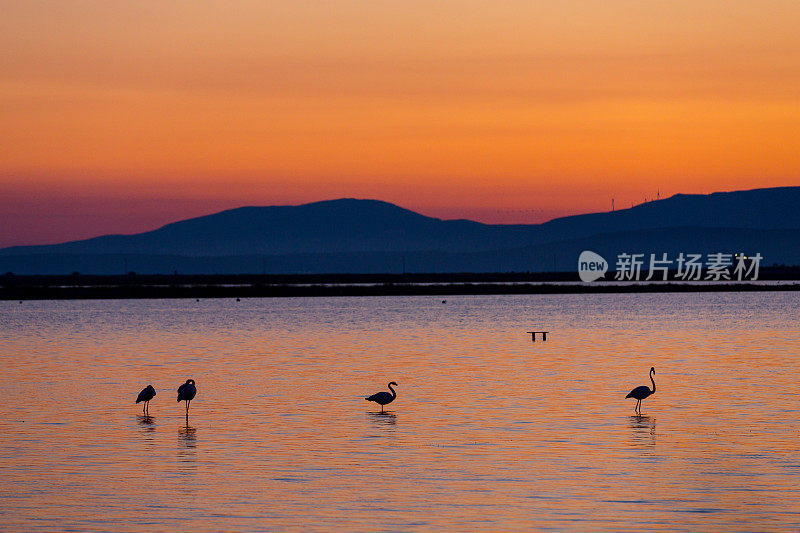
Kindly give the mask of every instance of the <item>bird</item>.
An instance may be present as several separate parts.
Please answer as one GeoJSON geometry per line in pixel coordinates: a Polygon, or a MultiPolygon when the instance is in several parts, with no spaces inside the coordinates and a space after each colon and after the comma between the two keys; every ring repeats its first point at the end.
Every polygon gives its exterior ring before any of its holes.
{"type": "Polygon", "coordinates": [[[177,398],[177,402],[186,401],[186,416],[188,420],[188,415],[189,405],[191,401],[195,396],[197,392],[194,379],[187,379],[185,383],[180,386],[177,390],[178,394],[177,398]]]}
{"type": "Polygon", "coordinates": [[[625,398],[635,398],[637,402],[635,407],[635,411],[641,413],[641,401],[656,392],[656,386],[653,377],[655,371],[654,367],[651,367],[650,372],[650,378],[653,386],[652,390],[646,385],[639,386],[630,391],[625,398]]]}
{"type": "Polygon", "coordinates": [[[143,407],[143,414],[148,413],[149,415],[149,401],[156,395],[156,391],[152,385],[149,385],[141,391],[137,396],[136,403],[144,402],[143,407]]]}
{"type": "Polygon", "coordinates": [[[397,383],[392,381],[393,382],[388,383],[388,388],[390,389],[391,393],[384,391],[379,392],[365,398],[365,400],[375,402],[381,405],[381,413],[383,413],[383,406],[388,404],[392,402],[396,397],[396,392],[392,386],[398,386],[397,383]]]}

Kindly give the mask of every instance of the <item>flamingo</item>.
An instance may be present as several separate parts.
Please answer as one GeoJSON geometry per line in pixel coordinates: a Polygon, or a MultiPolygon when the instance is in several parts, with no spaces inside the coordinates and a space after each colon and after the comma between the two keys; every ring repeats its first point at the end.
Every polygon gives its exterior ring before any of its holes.
{"type": "Polygon", "coordinates": [[[191,401],[195,396],[197,391],[195,385],[195,381],[192,379],[187,379],[185,383],[180,386],[177,391],[178,393],[177,402],[186,401],[186,417],[188,421],[188,415],[189,405],[191,401]]]}
{"type": "Polygon", "coordinates": [[[383,413],[383,406],[392,402],[396,397],[396,392],[392,386],[397,386],[397,383],[392,381],[393,382],[388,383],[388,388],[390,389],[391,393],[384,391],[379,392],[365,398],[365,400],[375,402],[381,405],[381,413],[383,413]]]}
{"type": "Polygon", "coordinates": [[[637,402],[635,407],[635,411],[641,413],[641,401],[656,392],[656,386],[653,377],[655,371],[654,367],[651,367],[650,372],[650,378],[653,386],[652,390],[646,385],[639,386],[630,391],[625,398],[635,398],[637,402]]]}
{"type": "Polygon", "coordinates": [[[141,391],[137,396],[136,403],[144,402],[143,407],[143,416],[145,413],[149,414],[149,401],[156,395],[156,391],[152,385],[149,385],[141,391]]]}

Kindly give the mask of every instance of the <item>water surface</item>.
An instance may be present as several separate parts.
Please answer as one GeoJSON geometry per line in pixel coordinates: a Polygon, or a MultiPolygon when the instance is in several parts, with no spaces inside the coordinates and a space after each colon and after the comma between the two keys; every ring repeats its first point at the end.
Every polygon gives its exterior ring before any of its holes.
{"type": "Polygon", "coordinates": [[[0,302],[0,377],[5,411],[0,423],[0,530],[160,531],[216,531],[629,530],[702,531],[745,530],[796,531],[800,528],[800,339],[800,294],[785,292],[745,293],[471,296],[403,297],[186,300],[0,302]],[[632,387],[648,383],[649,366],[656,366],[657,393],[644,401],[641,417],[633,413],[634,401],[622,399],[632,387]],[[398,382],[398,398],[383,415],[362,397],[384,389],[389,380],[398,382]],[[196,379],[198,390],[187,424],[174,390],[188,378],[196,379]],[[158,390],[147,419],[133,400],[148,382],[158,390]],[[547,342],[529,340],[531,329],[550,331],[547,342]]]}

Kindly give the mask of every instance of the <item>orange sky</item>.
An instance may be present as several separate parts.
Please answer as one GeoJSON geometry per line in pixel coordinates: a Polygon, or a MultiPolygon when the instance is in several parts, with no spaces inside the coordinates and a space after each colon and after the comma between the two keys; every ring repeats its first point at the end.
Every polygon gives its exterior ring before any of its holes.
{"type": "Polygon", "coordinates": [[[0,1],[0,245],[54,242],[112,232],[144,231],[173,220],[237,206],[297,203],[347,196],[384,199],[433,216],[471,218],[489,222],[536,222],[565,214],[609,209],[612,196],[620,208],[657,195],[800,184],[800,3],[793,1],[577,1],[573,2],[391,1],[91,1],[0,1]]]}

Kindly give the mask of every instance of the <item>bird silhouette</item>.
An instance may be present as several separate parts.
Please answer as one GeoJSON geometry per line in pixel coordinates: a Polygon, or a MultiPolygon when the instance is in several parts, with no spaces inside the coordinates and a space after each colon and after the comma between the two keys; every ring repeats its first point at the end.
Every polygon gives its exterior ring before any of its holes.
{"type": "Polygon", "coordinates": [[[149,401],[156,395],[156,391],[152,385],[149,385],[141,391],[137,396],[136,403],[144,402],[143,407],[143,414],[149,414],[149,401]]]}
{"type": "Polygon", "coordinates": [[[388,404],[392,402],[396,397],[396,392],[392,386],[397,386],[397,383],[392,381],[393,382],[388,383],[388,388],[390,389],[391,393],[384,391],[379,392],[365,398],[365,400],[375,402],[381,405],[381,413],[383,413],[383,406],[388,404]]]}
{"type": "Polygon", "coordinates": [[[635,398],[637,401],[635,408],[635,412],[641,413],[641,401],[656,392],[656,386],[653,377],[655,371],[654,367],[651,367],[650,372],[650,378],[653,386],[652,390],[646,385],[639,386],[630,391],[625,398],[635,398]]]}
{"type": "Polygon", "coordinates": [[[197,392],[194,379],[187,379],[187,381],[178,388],[177,402],[186,401],[186,417],[188,421],[188,415],[189,405],[191,401],[195,396],[197,392]]]}

